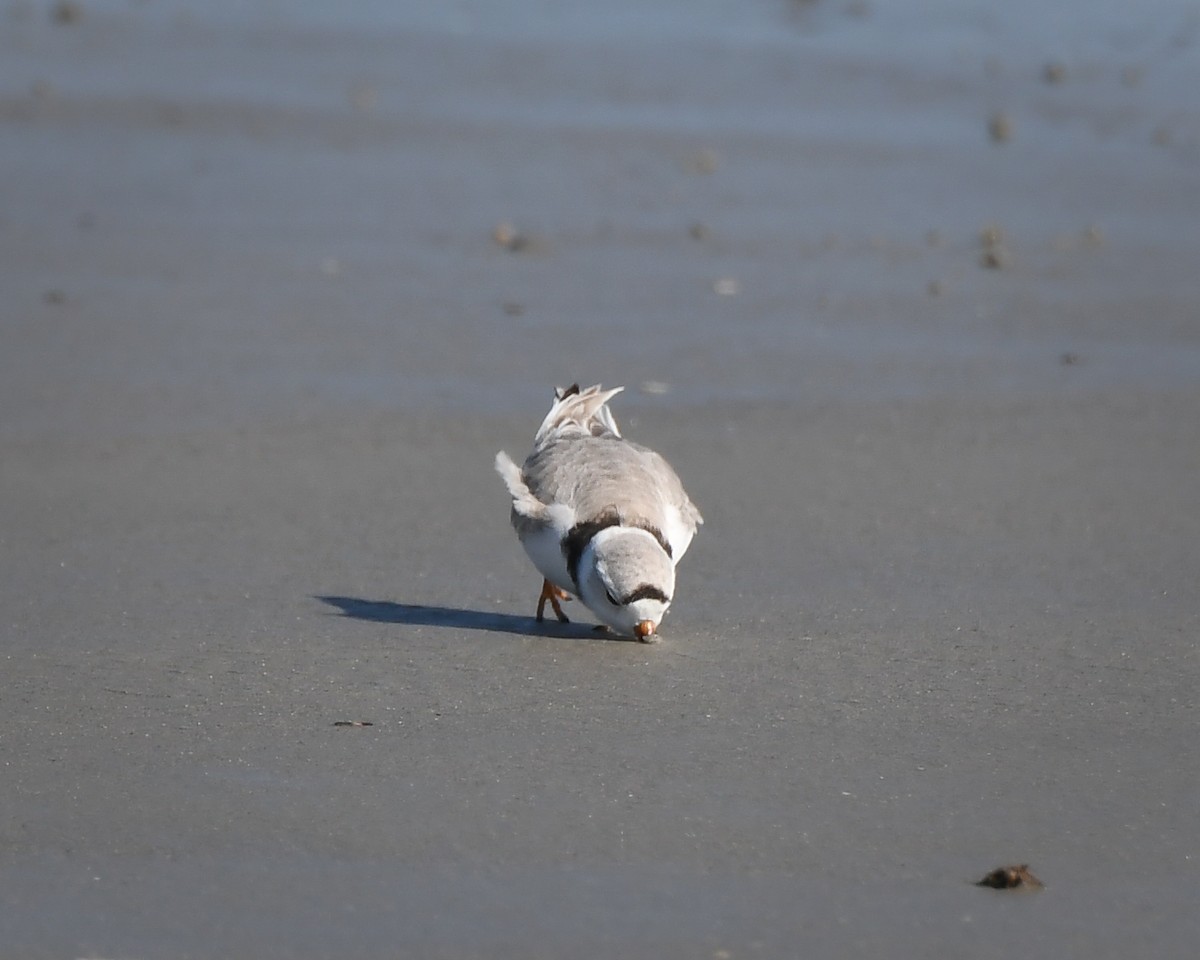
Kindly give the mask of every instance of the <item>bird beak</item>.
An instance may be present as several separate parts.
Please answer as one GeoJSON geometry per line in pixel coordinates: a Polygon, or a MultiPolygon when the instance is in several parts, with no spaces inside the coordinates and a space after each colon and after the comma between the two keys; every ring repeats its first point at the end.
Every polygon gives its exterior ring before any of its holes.
{"type": "Polygon", "coordinates": [[[644,641],[655,634],[656,624],[650,620],[644,620],[637,623],[634,629],[634,632],[638,640],[644,641]]]}

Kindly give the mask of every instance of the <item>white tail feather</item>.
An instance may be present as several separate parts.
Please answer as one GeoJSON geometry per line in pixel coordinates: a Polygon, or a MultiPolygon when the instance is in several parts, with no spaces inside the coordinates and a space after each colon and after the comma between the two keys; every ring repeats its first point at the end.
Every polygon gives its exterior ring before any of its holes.
{"type": "Polygon", "coordinates": [[[532,494],[523,478],[520,469],[505,451],[499,451],[494,462],[496,470],[504,482],[513,500],[513,507],[520,515],[530,519],[546,519],[547,507],[532,494]]]}
{"type": "Polygon", "coordinates": [[[536,434],[534,442],[535,449],[539,448],[551,439],[560,436],[581,433],[599,436],[610,434],[620,439],[621,435],[607,403],[612,397],[623,391],[623,387],[604,390],[597,384],[580,391],[577,386],[563,390],[556,390],[556,399],[536,434]]]}

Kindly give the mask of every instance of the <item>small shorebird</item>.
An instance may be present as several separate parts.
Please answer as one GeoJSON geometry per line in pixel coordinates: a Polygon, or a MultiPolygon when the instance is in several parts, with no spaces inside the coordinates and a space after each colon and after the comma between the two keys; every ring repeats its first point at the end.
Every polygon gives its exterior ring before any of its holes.
{"type": "Polygon", "coordinates": [[[542,622],[547,601],[560,621],[569,621],[559,602],[575,596],[605,624],[618,632],[651,643],[675,593],[675,564],[682,558],[703,519],[686,494],[676,473],[660,454],[623,438],[606,403],[624,388],[603,390],[599,384],[583,390],[576,385],[555,391],[555,401],[535,436],[533,450],[520,469],[504,451],[498,453],[494,463],[512,498],[511,521],[528,556],[545,579],[537,608],[537,620],[542,622]]]}

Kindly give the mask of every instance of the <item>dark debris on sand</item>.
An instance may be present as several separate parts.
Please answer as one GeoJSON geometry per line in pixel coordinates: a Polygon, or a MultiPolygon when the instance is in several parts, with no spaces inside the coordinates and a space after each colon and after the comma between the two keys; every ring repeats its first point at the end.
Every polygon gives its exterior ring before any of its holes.
{"type": "Polygon", "coordinates": [[[1027,864],[999,867],[989,873],[974,884],[978,886],[995,889],[1006,890],[1018,889],[1023,890],[1040,890],[1045,886],[1029,869],[1027,864]]]}

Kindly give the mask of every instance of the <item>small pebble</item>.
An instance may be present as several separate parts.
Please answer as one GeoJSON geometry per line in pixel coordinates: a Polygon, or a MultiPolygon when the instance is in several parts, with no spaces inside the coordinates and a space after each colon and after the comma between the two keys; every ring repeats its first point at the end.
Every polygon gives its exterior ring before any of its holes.
{"type": "Polygon", "coordinates": [[[493,242],[500,246],[507,247],[513,242],[517,235],[516,227],[507,221],[502,221],[494,227],[492,234],[493,242]]]}
{"type": "Polygon", "coordinates": [[[988,123],[988,130],[991,140],[996,143],[1004,143],[1009,141],[1014,133],[1014,124],[1009,114],[1004,111],[997,111],[990,116],[988,123]]]}
{"type": "Polygon", "coordinates": [[[76,0],[59,0],[52,9],[52,19],[59,24],[70,24],[79,21],[83,15],[83,6],[76,0]]]}
{"type": "Polygon", "coordinates": [[[1063,82],[1066,78],[1066,69],[1064,65],[1058,62],[1050,62],[1044,66],[1042,75],[1045,82],[1052,84],[1058,84],[1063,82]]]}
{"type": "Polygon", "coordinates": [[[1009,259],[1007,253],[1000,247],[987,248],[981,253],[980,260],[981,266],[990,269],[1003,269],[1008,265],[1009,259]]]}
{"type": "Polygon", "coordinates": [[[1005,235],[1001,227],[994,224],[988,224],[980,231],[980,242],[983,249],[980,256],[980,266],[991,269],[1001,269],[1007,266],[1009,262],[1009,255],[1004,246],[1005,235]]]}
{"type": "Polygon", "coordinates": [[[511,252],[519,252],[529,247],[531,243],[530,237],[520,232],[512,223],[505,221],[498,224],[494,229],[492,235],[493,242],[499,246],[511,252]]]}

